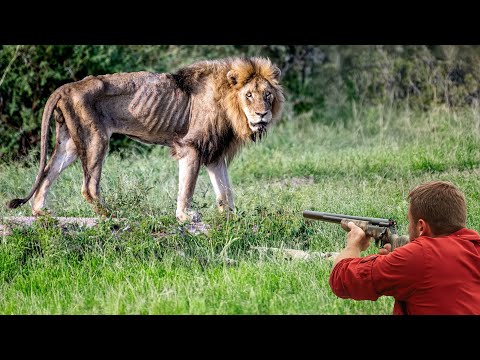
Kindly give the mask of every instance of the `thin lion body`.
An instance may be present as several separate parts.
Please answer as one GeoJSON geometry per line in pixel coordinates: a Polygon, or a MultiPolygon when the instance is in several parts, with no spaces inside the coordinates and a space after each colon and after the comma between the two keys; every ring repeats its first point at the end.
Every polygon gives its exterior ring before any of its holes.
{"type": "Polygon", "coordinates": [[[63,170],[77,159],[81,160],[83,172],[82,194],[96,213],[107,216],[112,214],[100,195],[100,184],[103,162],[107,154],[110,137],[115,133],[124,134],[138,141],[171,147],[171,156],[179,161],[179,187],[177,201],[176,218],[181,221],[199,220],[199,215],[190,208],[200,167],[205,165],[215,192],[219,210],[234,211],[233,193],[227,171],[227,165],[245,143],[260,138],[271,124],[280,116],[284,101],[283,91],[279,82],[280,70],[267,59],[255,57],[251,58],[232,58],[198,62],[172,73],[137,72],[90,76],[76,82],[64,84],[52,93],[46,104],[42,118],[40,167],[32,190],[25,198],[13,199],[6,205],[10,208],[21,206],[32,198],[32,214],[43,215],[48,191],[63,170]],[[56,145],[47,164],[47,145],[49,123],[53,114],[56,122],[56,145]]]}

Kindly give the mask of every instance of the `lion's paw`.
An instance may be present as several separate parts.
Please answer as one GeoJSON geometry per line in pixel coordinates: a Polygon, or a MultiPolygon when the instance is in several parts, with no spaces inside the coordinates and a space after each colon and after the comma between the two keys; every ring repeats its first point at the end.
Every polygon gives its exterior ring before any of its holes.
{"type": "Polygon", "coordinates": [[[46,208],[42,209],[32,209],[32,212],[33,216],[39,217],[42,216],[54,216],[53,212],[50,210],[46,208]]]}
{"type": "Polygon", "coordinates": [[[201,220],[201,216],[198,212],[191,210],[187,210],[185,211],[177,211],[176,213],[176,217],[178,221],[183,222],[200,222],[201,220]]]}

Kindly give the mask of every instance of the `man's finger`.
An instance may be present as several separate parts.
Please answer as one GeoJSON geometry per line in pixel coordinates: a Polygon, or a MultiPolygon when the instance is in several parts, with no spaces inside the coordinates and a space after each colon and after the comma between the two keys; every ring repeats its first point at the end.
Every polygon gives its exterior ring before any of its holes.
{"type": "Polygon", "coordinates": [[[356,227],[355,223],[351,221],[350,220],[347,224],[351,231],[354,227],[356,227]]]}
{"type": "Polygon", "coordinates": [[[391,245],[390,243],[386,243],[383,247],[378,250],[378,254],[382,255],[386,255],[391,252],[391,245]]]}

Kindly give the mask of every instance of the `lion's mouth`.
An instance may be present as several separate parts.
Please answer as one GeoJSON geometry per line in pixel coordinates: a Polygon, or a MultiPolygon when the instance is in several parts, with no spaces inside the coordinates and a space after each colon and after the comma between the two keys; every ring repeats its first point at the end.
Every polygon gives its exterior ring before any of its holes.
{"type": "Polygon", "coordinates": [[[261,133],[265,131],[268,124],[268,122],[262,121],[259,122],[255,123],[254,124],[250,122],[249,121],[250,128],[251,128],[253,132],[257,132],[261,133]]]}
{"type": "Polygon", "coordinates": [[[265,135],[267,131],[267,127],[268,123],[263,121],[253,124],[249,123],[250,127],[251,128],[253,133],[252,133],[250,137],[253,142],[255,142],[258,140],[256,139],[261,140],[264,135],[265,135]]]}

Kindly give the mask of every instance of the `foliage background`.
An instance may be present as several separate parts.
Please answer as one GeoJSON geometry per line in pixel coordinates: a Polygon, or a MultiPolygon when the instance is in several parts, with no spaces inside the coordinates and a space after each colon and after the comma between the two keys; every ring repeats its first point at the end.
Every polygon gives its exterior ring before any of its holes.
{"type": "MultiPolygon", "coordinates": [[[[371,105],[391,110],[395,108],[427,110],[439,104],[455,107],[469,106],[477,103],[480,92],[478,84],[480,77],[480,50],[478,46],[416,45],[241,45],[18,45],[3,45],[0,49],[0,160],[22,159],[30,150],[39,148],[41,112],[48,97],[56,88],[65,83],[79,80],[88,75],[145,70],[159,72],[172,72],[196,60],[242,55],[254,55],[267,56],[281,68],[283,75],[282,80],[288,95],[288,104],[284,119],[295,119],[299,114],[309,113],[318,121],[328,124],[348,121],[362,115],[358,112],[371,105]]],[[[124,137],[115,135],[111,145],[111,151],[128,147],[143,151],[149,151],[150,147],[143,146],[124,137]]]]}

